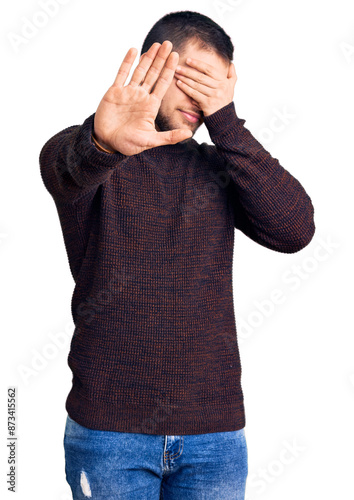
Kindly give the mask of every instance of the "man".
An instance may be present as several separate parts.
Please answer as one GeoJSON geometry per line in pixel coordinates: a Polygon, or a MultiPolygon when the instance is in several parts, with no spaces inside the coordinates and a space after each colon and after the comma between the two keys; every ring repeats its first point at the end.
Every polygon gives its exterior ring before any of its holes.
{"type": "Polygon", "coordinates": [[[233,99],[236,74],[232,61],[233,45],[223,29],[207,17],[191,11],[172,13],[157,22],[145,40],[140,61],[127,84],[127,78],[137,55],[134,47],[127,52],[112,86],[107,90],[96,111],[80,125],[67,128],[50,139],[41,150],[40,163],[43,182],[56,203],[75,286],[71,303],[75,327],[67,361],[73,373],[73,384],[65,405],[68,412],[64,439],[67,479],[75,498],[223,499],[244,499],[248,468],[241,372],[232,295],[232,259],[235,227],[258,244],[275,251],[293,254],[308,245],[315,231],[313,205],[303,186],[268,153],[244,125],[245,121],[237,116],[233,99]],[[203,122],[214,144],[198,144],[192,137],[203,122]]]}

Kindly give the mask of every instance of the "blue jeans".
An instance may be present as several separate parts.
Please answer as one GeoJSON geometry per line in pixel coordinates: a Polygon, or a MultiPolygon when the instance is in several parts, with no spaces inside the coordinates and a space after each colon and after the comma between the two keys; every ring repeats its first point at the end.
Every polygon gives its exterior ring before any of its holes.
{"type": "Polygon", "coordinates": [[[66,480],[71,488],[74,500],[81,500],[89,498],[93,500],[160,500],[244,500],[246,480],[248,473],[248,454],[244,428],[236,431],[174,436],[94,430],[82,426],[67,416],[64,438],[66,480]]]}

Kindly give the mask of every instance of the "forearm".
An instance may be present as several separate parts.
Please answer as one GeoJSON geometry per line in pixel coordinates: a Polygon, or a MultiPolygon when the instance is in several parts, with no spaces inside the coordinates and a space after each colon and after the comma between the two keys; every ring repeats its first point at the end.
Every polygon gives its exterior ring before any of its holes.
{"type": "Polygon", "coordinates": [[[268,248],[279,251],[289,253],[298,251],[309,243],[315,231],[314,218],[314,209],[310,198],[299,181],[280,165],[279,161],[270,155],[244,125],[245,120],[238,119],[233,102],[220,113],[216,113],[205,119],[219,158],[223,160],[229,179],[228,191],[230,195],[235,217],[235,225],[255,241],[268,248]]]}

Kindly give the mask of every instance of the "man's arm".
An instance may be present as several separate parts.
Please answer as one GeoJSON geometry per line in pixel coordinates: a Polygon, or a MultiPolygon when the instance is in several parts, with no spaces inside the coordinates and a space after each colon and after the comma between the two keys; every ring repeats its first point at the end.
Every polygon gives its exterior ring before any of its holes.
{"type": "Polygon", "coordinates": [[[228,175],[227,190],[234,215],[235,227],[239,229],[253,240],[261,245],[273,250],[286,253],[294,253],[305,247],[311,240],[315,232],[314,215],[314,208],[310,198],[298,180],[280,165],[278,160],[272,157],[254,137],[248,129],[244,126],[245,120],[238,118],[233,101],[216,112],[204,118],[205,123],[215,147],[214,161],[220,162],[220,169],[224,169],[228,175]]]}
{"type": "Polygon", "coordinates": [[[142,55],[129,83],[125,84],[136,55],[136,48],[129,49],[119,69],[113,84],[104,95],[95,113],[85,120],[82,126],[71,126],[52,137],[44,146],[40,154],[40,166],[42,178],[45,185],[56,201],[62,203],[73,203],[88,192],[97,190],[98,186],[107,180],[115,168],[130,157],[147,149],[163,145],[175,144],[191,137],[192,131],[185,129],[177,129],[161,132],[156,130],[155,121],[161,102],[173,78],[179,58],[178,53],[172,51],[172,43],[167,40],[162,43],[154,43],[146,53],[142,55]],[[112,152],[103,152],[100,146],[112,152]]]}
{"type": "Polygon", "coordinates": [[[237,78],[236,71],[233,62],[225,68],[224,73],[218,71],[212,66],[196,59],[187,60],[189,67],[176,67],[176,77],[180,80],[179,87],[199,105],[204,114],[204,122],[216,147],[202,148],[207,155],[209,151],[213,157],[209,161],[225,169],[229,175],[228,192],[235,218],[235,226],[255,241],[270,249],[286,253],[298,252],[311,241],[315,231],[314,218],[314,210],[311,200],[297,179],[282,167],[277,159],[273,158],[253,136],[244,125],[245,120],[238,118],[233,100],[234,88],[237,78]]]}

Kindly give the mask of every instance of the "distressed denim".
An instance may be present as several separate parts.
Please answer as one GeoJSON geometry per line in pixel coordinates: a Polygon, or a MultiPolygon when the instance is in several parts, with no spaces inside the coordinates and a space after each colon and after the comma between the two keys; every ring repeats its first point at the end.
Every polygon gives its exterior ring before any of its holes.
{"type": "Polygon", "coordinates": [[[248,454],[244,428],[236,431],[189,435],[161,435],[94,430],[81,426],[67,415],[64,437],[65,463],[66,479],[70,486],[74,500],[114,500],[118,499],[133,500],[244,500],[246,483],[248,472],[248,454]]]}

